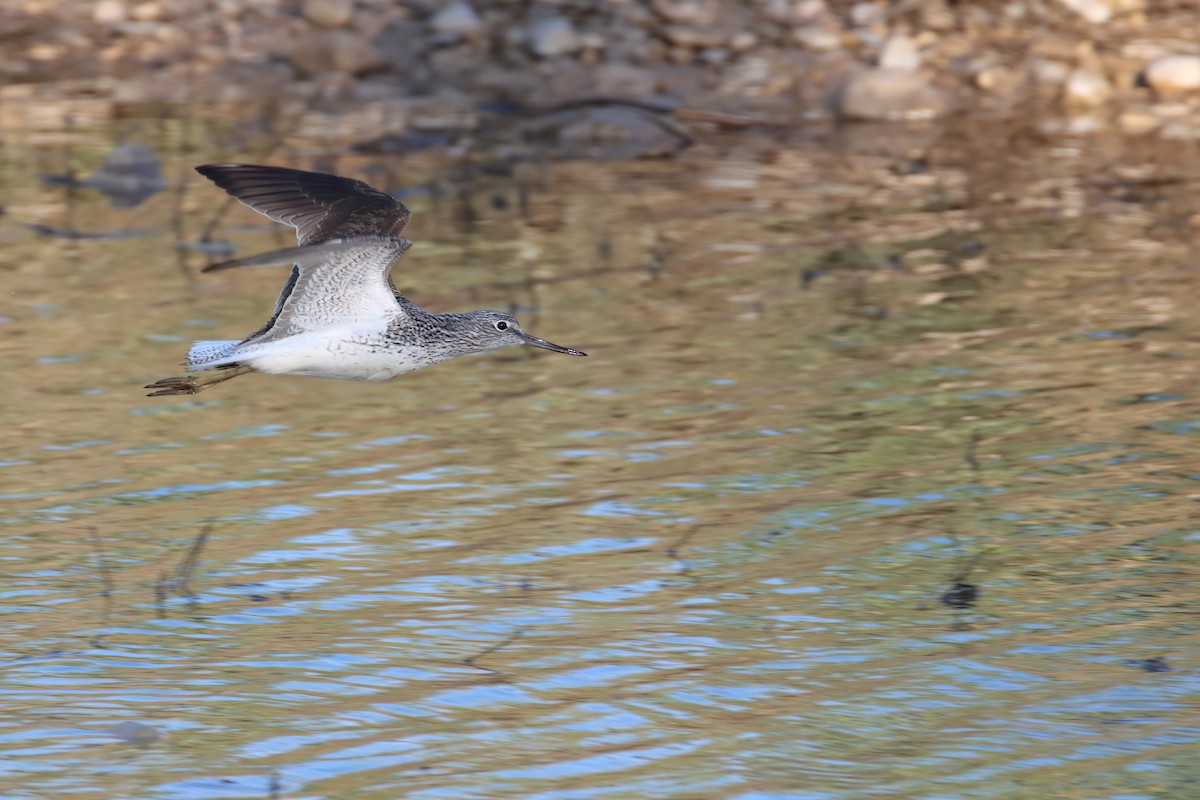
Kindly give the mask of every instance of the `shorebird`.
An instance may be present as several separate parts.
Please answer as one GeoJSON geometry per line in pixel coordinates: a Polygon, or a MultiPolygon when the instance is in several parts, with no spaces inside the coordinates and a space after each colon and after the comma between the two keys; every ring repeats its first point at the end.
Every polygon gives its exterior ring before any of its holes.
{"type": "Polygon", "coordinates": [[[196,341],[187,354],[186,369],[201,374],[167,378],[146,386],[152,396],[194,394],[216,384],[250,372],[299,375],[348,380],[379,381],[463,355],[524,344],[575,356],[586,356],[582,351],[557,345],[526,333],[513,315],[491,310],[443,314],[429,313],[404,297],[390,280],[391,267],[412,244],[400,235],[412,215],[401,202],[361,181],[320,173],[266,166],[217,164],[196,167],[197,171],[253,210],[296,229],[299,246],[206,266],[204,272],[243,267],[293,264],[292,271],[278,298],[274,314],[266,324],[242,340],[196,341]]]}

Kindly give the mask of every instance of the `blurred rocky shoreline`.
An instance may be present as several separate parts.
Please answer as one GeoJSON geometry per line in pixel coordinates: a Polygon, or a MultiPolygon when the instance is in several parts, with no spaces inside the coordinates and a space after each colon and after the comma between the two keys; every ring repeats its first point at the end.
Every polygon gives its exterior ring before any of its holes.
{"type": "MultiPolygon", "coordinates": [[[[753,123],[760,119],[788,125],[823,119],[867,120],[934,119],[974,110],[999,117],[1038,114],[1052,130],[1084,133],[1101,129],[1180,140],[1200,139],[1200,39],[1194,36],[1200,4],[1178,0],[1010,0],[1005,2],[778,0],[539,0],[446,0],[95,0],[25,0],[0,11],[0,73],[5,84],[0,101],[18,101],[47,85],[123,102],[262,99],[320,93],[324,103],[344,109],[373,107],[374,121],[354,120],[359,137],[468,125],[480,110],[546,112],[580,103],[631,108],[624,120],[610,107],[588,124],[620,127],[644,112],[690,110],[753,123]]],[[[666,127],[661,149],[685,142],[687,133],[666,127]]]]}

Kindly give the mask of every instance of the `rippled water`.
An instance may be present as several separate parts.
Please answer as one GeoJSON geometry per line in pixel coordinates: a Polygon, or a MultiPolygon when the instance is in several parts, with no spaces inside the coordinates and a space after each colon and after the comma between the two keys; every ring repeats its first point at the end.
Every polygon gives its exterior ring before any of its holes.
{"type": "MultiPolygon", "coordinates": [[[[1137,180],[1172,170],[1116,143],[1061,142],[982,154],[969,134],[936,141],[924,156],[832,137],[799,144],[713,136],[673,162],[520,164],[515,173],[411,195],[416,218],[397,283],[432,311],[515,307],[531,332],[590,352],[588,360],[513,350],[456,361],[378,385],[250,375],[193,398],[145,398],[141,385],[172,373],[191,339],[243,335],[264,320],[284,274],[267,270],[194,277],[204,257],[188,250],[190,278],[180,272],[171,235],[173,190],[131,214],[81,191],[68,220],[80,230],[153,229],[149,237],[74,241],[36,236],[18,223],[65,224],[63,190],[37,183],[73,141],[73,157],[94,165],[113,139],[107,129],[23,132],[4,153],[3,451],[0,778],[5,798],[735,798],[742,800],[897,798],[1185,798],[1197,785],[1197,455],[1194,191],[1137,180]]],[[[409,158],[339,157],[336,168],[399,191],[448,173],[451,164],[432,153],[409,158]]],[[[246,253],[288,241],[237,208],[214,231],[246,253]]],[[[222,198],[197,178],[183,197],[185,238],[196,239],[222,198]]],[[[170,154],[171,128],[156,134],[174,177],[203,160],[254,160],[252,147],[170,154]]],[[[270,160],[304,168],[340,153],[327,144],[296,140],[270,160]]]]}

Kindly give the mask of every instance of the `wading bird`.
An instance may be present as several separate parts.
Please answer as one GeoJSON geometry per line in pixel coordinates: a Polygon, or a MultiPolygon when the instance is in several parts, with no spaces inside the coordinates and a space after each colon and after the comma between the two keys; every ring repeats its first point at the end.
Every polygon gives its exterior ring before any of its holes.
{"type": "Polygon", "coordinates": [[[459,356],[524,344],[580,357],[587,354],[527,334],[512,315],[492,310],[442,314],[428,313],[404,297],[391,282],[390,269],[412,244],[400,235],[410,218],[410,211],[396,199],[360,181],[319,173],[265,166],[218,164],[199,166],[196,170],[253,210],[295,228],[300,246],[211,265],[203,271],[292,263],[292,271],[279,296],[273,316],[264,326],[242,340],[196,341],[187,354],[186,369],[197,374],[162,379],[145,387],[154,390],[149,396],[193,394],[221,382],[252,372],[299,375],[348,380],[379,381],[459,356]]]}

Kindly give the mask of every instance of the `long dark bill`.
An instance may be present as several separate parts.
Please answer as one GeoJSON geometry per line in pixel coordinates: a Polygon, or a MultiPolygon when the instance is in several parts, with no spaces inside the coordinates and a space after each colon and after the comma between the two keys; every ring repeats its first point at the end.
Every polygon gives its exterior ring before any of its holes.
{"type": "Polygon", "coordinates": [[[579,350],[565,347],[555,344],[534,336],[522,332],[518,335],[528,344],[555,352],[576,356],[586,356],[587,354],[579,350]]]}

